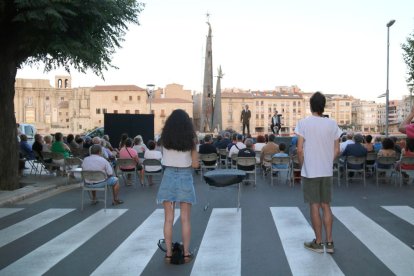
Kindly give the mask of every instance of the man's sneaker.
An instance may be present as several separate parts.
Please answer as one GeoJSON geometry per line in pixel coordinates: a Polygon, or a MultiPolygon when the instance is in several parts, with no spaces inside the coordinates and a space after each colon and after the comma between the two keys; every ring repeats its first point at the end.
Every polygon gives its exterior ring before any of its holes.
{"type": "Polygon", "coordinates": [[[333,241],[331,242],[326,242],[325,245],[325,249],[327,253],[334,253],[334,245],[333,241]]]}
{"type": "Polygon", "coordinates": [[[322,253],[324,253],[324,248],[323,243],[317,243],[315,238],[313,241],[309,242],[305,242],[304,245],[305,248],[311,250],[315,252],[322,253]]]}

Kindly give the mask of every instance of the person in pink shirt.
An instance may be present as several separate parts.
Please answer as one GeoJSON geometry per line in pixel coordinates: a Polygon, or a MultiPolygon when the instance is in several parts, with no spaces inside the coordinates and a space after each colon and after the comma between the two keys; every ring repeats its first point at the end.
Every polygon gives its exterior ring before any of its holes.
{"type": "MultiPolygon", "coordinates": [[[[133,139],[129,138],[125,141],[125,146],[121,148],[120,152],[119,153],[119,158],[122,159],[132,159],[135,161],[135,166],[134,166],[119,167],[123,171],[131,171],[135,170],[136,165],[138,171],[142,172],[142,167],[139,163],[139,159],[138,154],[132,147],[132,140],[133,139]]],[[[130,179],[130,175],[128,175],[128,182],[130,179]]],[[[142,173],[141,176],[141,184],[143,179],[142,178],[142,173]]]]}

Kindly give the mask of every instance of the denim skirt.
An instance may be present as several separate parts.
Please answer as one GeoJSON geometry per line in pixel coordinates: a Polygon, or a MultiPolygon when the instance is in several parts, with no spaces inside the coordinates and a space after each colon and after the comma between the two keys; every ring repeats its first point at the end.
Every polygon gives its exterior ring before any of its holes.
{"type": "Polygon", "coordinates": [[[159,188],[156,200],[158,205],[165,201],[172,202],[183,202],[193,204],[197,203],[196,202],[195,192],[193,182],[193,170],[191,167],[185,168],[170,167],[166,167],[164,171],[163,177],[159,188]]]}

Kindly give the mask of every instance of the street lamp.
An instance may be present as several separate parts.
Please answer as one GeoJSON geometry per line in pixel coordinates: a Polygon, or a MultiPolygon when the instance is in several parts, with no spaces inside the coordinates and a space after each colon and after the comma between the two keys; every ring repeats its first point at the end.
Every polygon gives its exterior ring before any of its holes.
{"type": "Polygon", "coordinates": [[[147,94],[150,104],[150,115],[152,112],[152,99],[155,87],[155,85],[153,84],[147,84],[146,86],[146,90],[147,94]]]}
{"type": "Polygon", "coordinates": [[[385,133],[386,137],[388,137],[389,119],[389,32],[390,28],[395,22],[395,20],[391,20],[386,24],[387,30],[387,71],[386,90],[386,126],[385,133]]]}

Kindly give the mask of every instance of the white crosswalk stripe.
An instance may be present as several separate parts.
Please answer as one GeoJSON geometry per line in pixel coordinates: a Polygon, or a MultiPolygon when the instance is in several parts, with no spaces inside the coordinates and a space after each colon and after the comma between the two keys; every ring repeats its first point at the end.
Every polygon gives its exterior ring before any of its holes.
{"type": "Polygon", "coordinates": [[[237,212],[236,208],[221,209],[215,208],[212,211],[204,236],[193,267],[191,275],[240,275],[241,271],[241,209],[237,212]]]}
{"type": "Polygon", "coordinates": [[[67,214],[76,209],[50,209],[38,214],[33,216],[25,220],[0,231],[0,247],[5,245],[43,226],[67,214]]]}
{"type": "Polygon", "coordinates": [[[343,275],[343,273],[335,262],[330,254],[319,254],[310,251],[304,248],[304,239],[312,239],[314,236],[313,230],[301,212],[298,207],[271,207],[271,212],[287,258],[293,275],[343,275]]]}
{"type": "MultiPolygon", "coordinates": [[[[156,209],[120,246],[91,274],[93,275],[140,275],[157,249],[154,245],[155,241],[163,236],[164,213],[163,209],[156,209]]],[[[175,210],[174,223],[179,216],[179,210],[175,210]]]]}
{"type": "Polygon", "coordinates": [[[0,208],[0,218],[2,218],[6,216],[10,215],[19,211],[23,210],[23,208],[0,208]]]}
{"type": "Polygon", "coordinates": [[[382,206],[382,208],[383,208],[397,216],[411,224],[414,225],[414,208],[412,208],[408,206],[382,206]]]}
{"type": "MultiPolygon", "coordinates": [[[[339,254],[320,254],[304,249],[303,242],[312,239],[314,235],[311,225],[298,207],[270,207],[270,213],[264,214],[269,217],[273,226],[271,230],[278,234],[269,237],[269,243],[265,245],[285,255],[290,270],[293,275],[343,275],[351,271],[356,274],[359,268],[344,267],[341,251],[347,245],[337,244],[339,254]],[[282,248],[274,244],[280,239],[282,248]]],[[[203,236],[200,241],[192,240],[192,244],[201,244],[193,263],[185,268],[193,275],[241,275],[243,266],[242,253],[243,239],[248,239],[252,237],[242,235],[242,218],[242,209],[230,208],[212,208],[210,217],[204,218],[207,225],[203,236]]],[[[76,250],[121,216],[128,216],[127,209],[109,209],[96,212],[19,259],[6,261],[0,275],[41,275],[52,269],[58,271],[63,260],[71,254],[78,254],[76,250]]],[[[341,231],[348,231],[355,236],[359,247],[365,247],[373,254],[371,258],[377,267],[388,267],[389,271],[397,275],[411,275],[414,270],[414,250],[365,214],[353,207],[332,207],[335,218],[339,221],[341,231]]],[[[102,255],[87,274],[98,275],[140,275],[148,269],[153,272],[151,261],[157,252],[156,242],[163,237],[164,209],[155,209],[127,238],[123,240],[115,250],[107,255],[102,255]]],[[[47,227],[58,219],[64,220],[73,215],[74,209],[48,209],[0,230],[0,246],[19,244],[19,238],[29,236],[34,231],[42,227],[47,231],[47,227]]],[[[398,221],[407,221],[404,227],[414,226],[414,208],[409,206],[378,206],[390,212],[389,217],[398,221]]],[[[0,208],[0,218],[23,210],[21,208],[0,208]]],[[[179,208],[175,211],[174,224],[179,218],[179,208]]],[[[252,251],[247,254],[257,254],[252,251]]],[[[10,220],[2,219],[5,223],[10,220]]],[[[84,274],[80,270],[78,274],[84,274]]]]}
{"type": "Polygon", "coordinates": [[[333,207],[334,216],[338,219],[372,252],[394,273],[397,275],[412,275],[414,268],[414,251],[372,220],[353,207],[333,207]]]}
{"type": "Polygon", "coordinates": [[[71,228],[55,238],[5,268],[1,272],[2,275],[41,275],[48,271],[52,267],[92,237],[128,210],[122,209],[107,209],[106,212],[103,210],[99,211],[71,228]]]}

